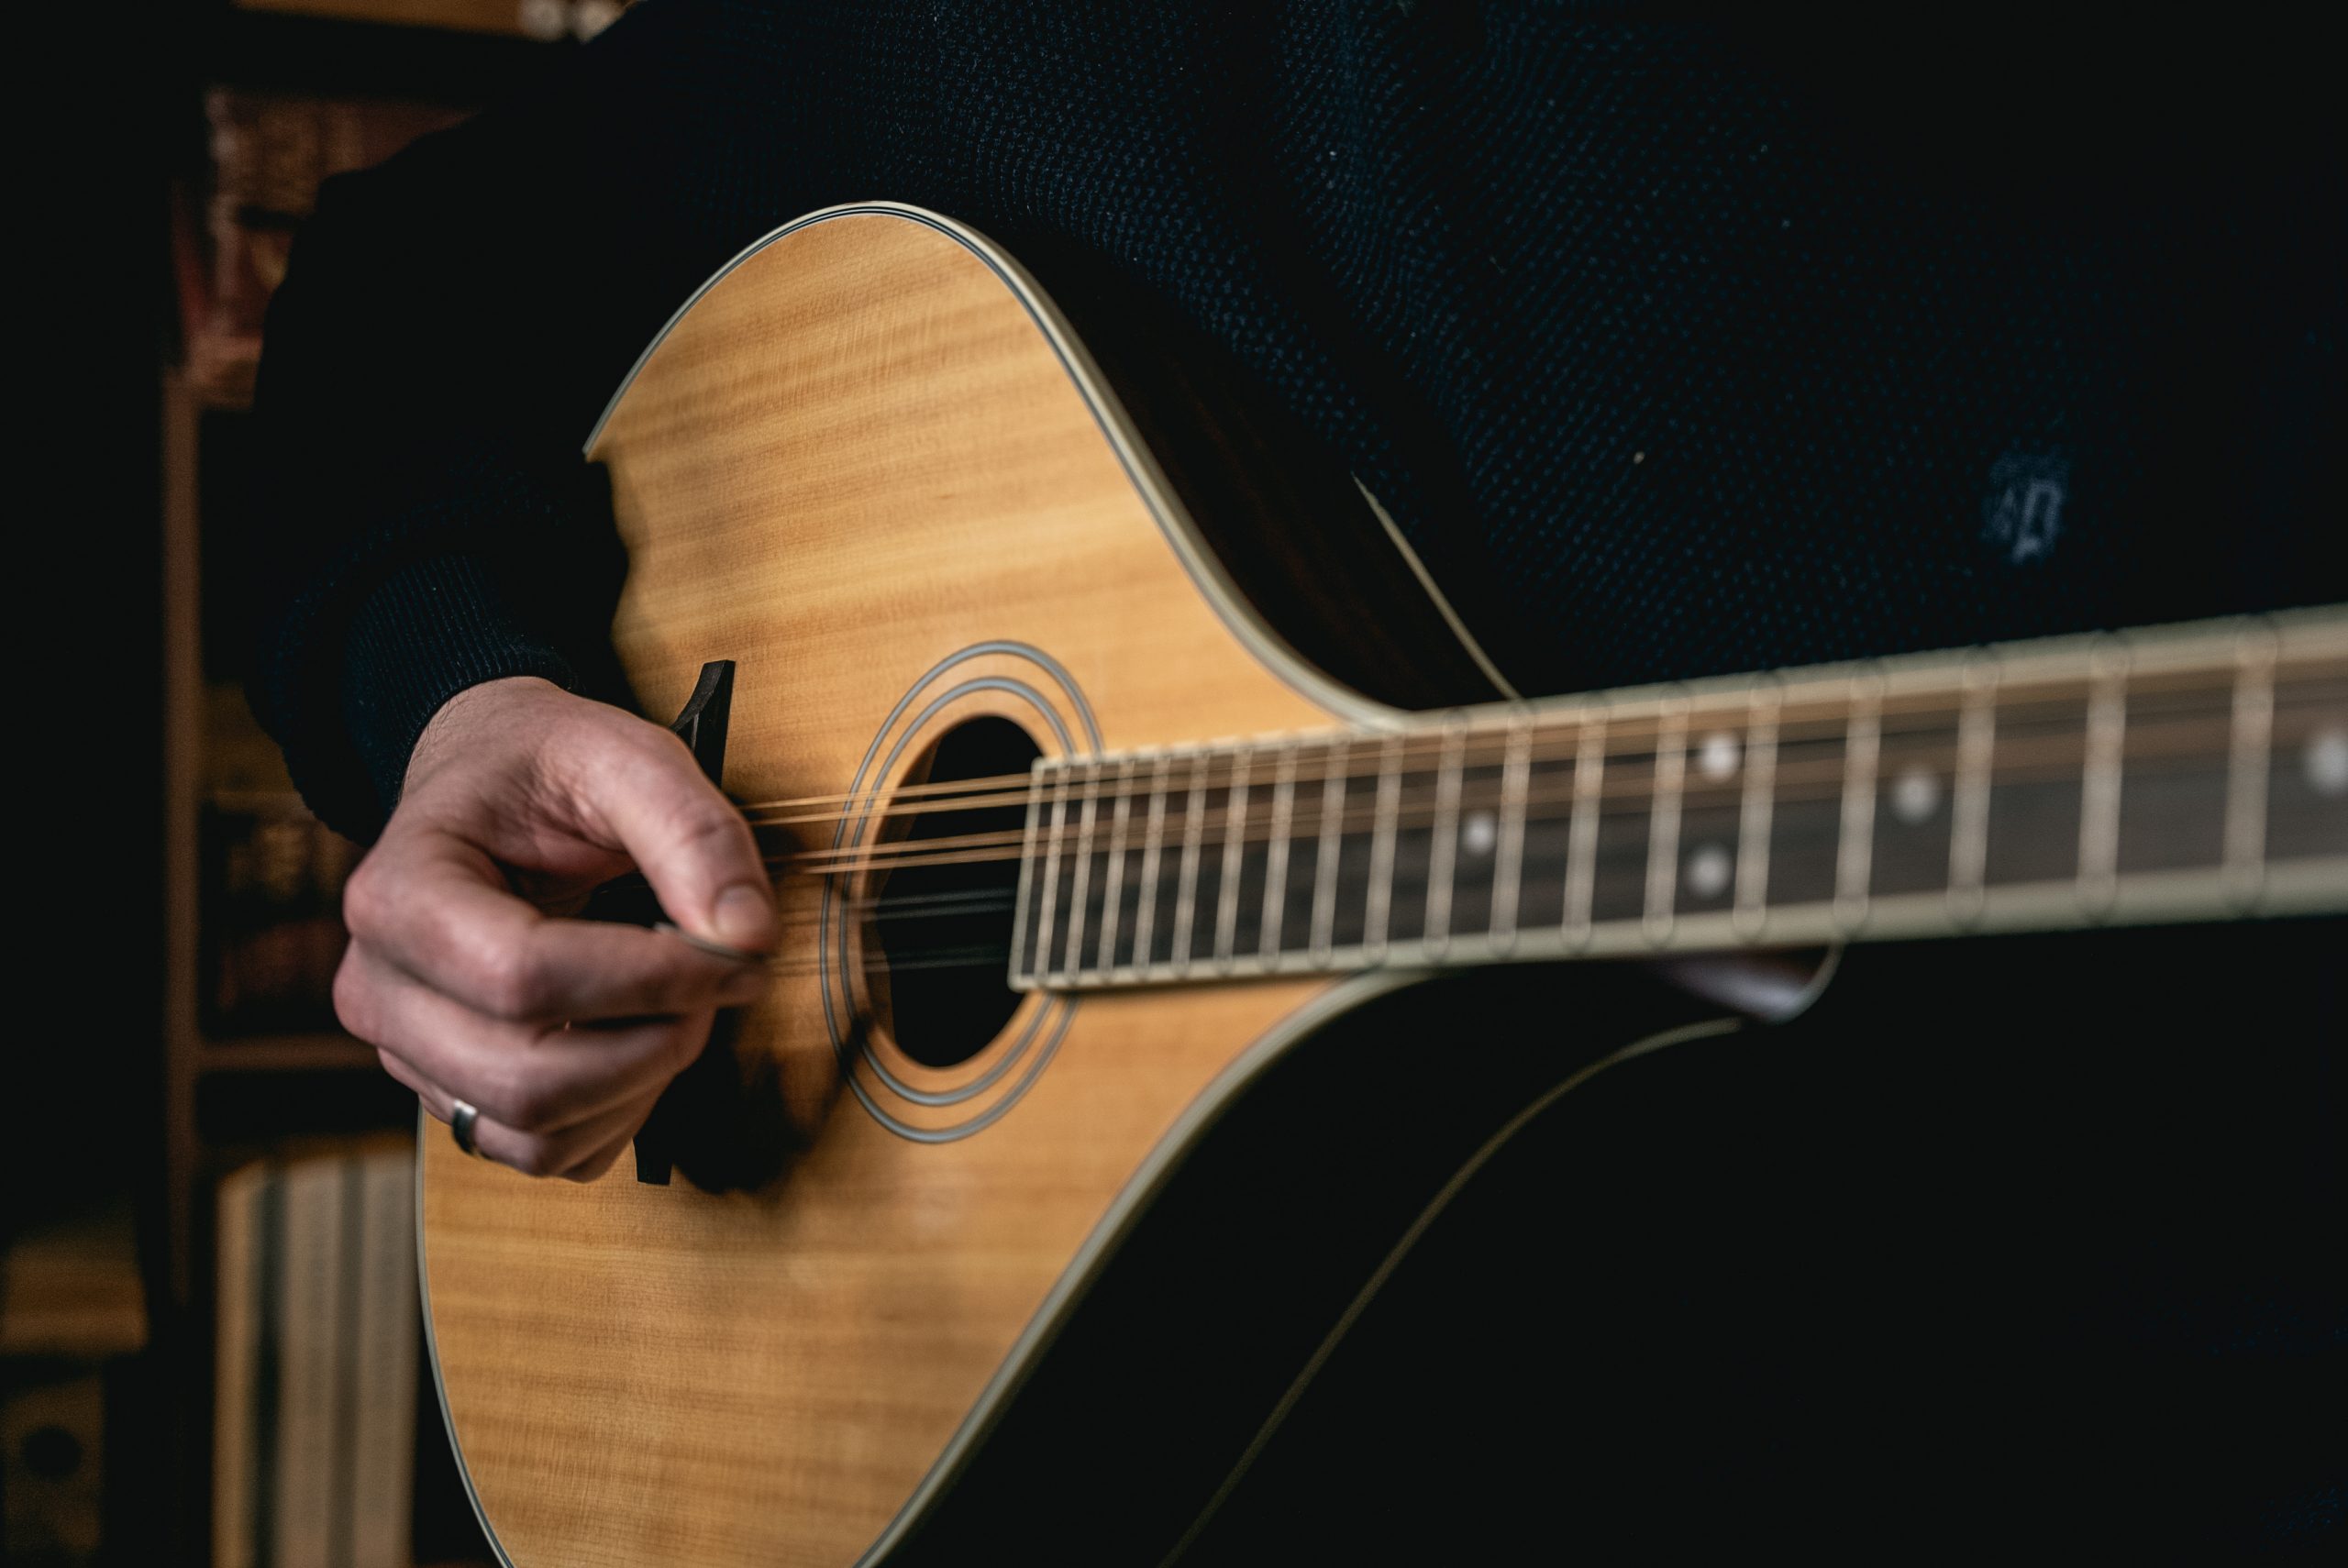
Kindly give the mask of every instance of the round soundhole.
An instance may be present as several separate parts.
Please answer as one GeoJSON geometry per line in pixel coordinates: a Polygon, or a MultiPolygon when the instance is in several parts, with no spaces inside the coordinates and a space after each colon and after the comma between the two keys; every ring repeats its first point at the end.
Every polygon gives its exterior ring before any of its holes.
{"type": "Polygon", "coordinates": [[[973,1056],[1001,1033],[1021,999],[1008,984],[1027,776],[1040,750],[1022,727],[1000,717],[968,720],[946,733],[910,774],[890,810],[876,858],[886,865],[868,891],[867,952],[879,957],[866,979],[876,1021],[912,1060],[930,1067],[948,1067],[973,1056]]]}

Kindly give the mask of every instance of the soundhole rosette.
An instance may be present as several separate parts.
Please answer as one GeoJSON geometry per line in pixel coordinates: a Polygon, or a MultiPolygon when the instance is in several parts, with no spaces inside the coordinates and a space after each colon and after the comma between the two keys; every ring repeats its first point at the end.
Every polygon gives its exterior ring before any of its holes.
{"type": "Polygon", "coordinates": [[[909,808],[936,802],[939,770],[967,780],[1021,773],[1036,758],[1097,755],[1102,742],[1093,713],[1064,668],[1026,644],[977,644],[942,660],[914,683],[880,727],[846,792],[851,805],[831,836],[831,856],[858,867],[826,880],[818,914],[818,953],[825,1020],[846,1086],[879,1123],[910,1141],[941,1143],[974,1134],[1008,1114],[1049,1066],[1077,1003],[1066,995],[1010,990],[1008,943],[1018,863],[1013,830],[1024,818],[1023,789],[986,790],[978,813],[909,808]],[[958,859],[902,847],[911,840],[983,838],[989,855],[958,859]],[[969,939],[948,944],[916,934],[925,924],[969,939]]]}

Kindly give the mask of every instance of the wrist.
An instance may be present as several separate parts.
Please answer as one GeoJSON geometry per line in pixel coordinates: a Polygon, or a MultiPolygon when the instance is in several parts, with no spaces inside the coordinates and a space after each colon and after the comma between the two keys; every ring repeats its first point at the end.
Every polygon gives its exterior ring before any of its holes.
{"type": "Polygon", "coordinates": [[[494,738],[511,737],[523,715],[551,702],[583,701],[545,677],[526,675],[494,678],[463,688],[447,699],[426,722],[410,754],[404,778],[403,796],[447,759],[494,738]]]}

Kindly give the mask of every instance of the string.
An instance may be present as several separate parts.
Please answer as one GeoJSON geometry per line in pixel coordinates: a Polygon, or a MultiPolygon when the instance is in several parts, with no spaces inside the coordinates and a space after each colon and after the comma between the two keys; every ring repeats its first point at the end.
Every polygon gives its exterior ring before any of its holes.
{"type": "MultiPolygon", "coordinates": [[[[865,915],[892,922],[939,918],[982,918],[1015,909],[1010,889],[976,888],[928,894],[899,894],[845,901],[830,906],[835,914],[865,915]]],[[[873,953],[862,964],[862,970],[897,974],[976,967],[1006,967],[1010,960],[1010,938],[974,946],[945,946],[873,953]]],[[[2009,766],[1993,778],[1993,784],[2024,784],[2028,781],[2067,781],[2085,755],[2085,736],[2066,733],[2042,738],[2027,759],[2037,766],[2009,766]]],[[[2178,760],[2224,760],[2174,742],[2190,732],[2190,723],[2161,723],[2143,715],[2126,738],[2140,743],[2146,733],[2170,733],[2167,746],[2128,746],[2124,756],[2132,763],[2175,763],[2178,760]]],[[[1826,789],[1785,789],[1786,775],[1778,776],[1772,794],[1777,801],[1831,801],[1841,793],[1840,765],[1833,763],[1828,767],[1812,767],[1811,776],[1834,785],[1826,789]]],[[[1224,834],[1235,824],[1247,830],[1274,823],[1275,812],[1249,810],[1235,817],[1227,812],[1210,815],[1224,834]]],[[[1310,803],[1300,818],[1291,812],[1291,841],[1312,837],[1320,827],[1320,813],[1310,803]]],[[[777,975],[815,971],[820,964],[802,957],[781,957],[767,966],[777,975]]],[[[1560,822],[1562,812],[1535,812],[1533,805],[1556,805],[1567,797],[1525,798],[1528,822],[1560,822]]],[[[1414,827],[1434,820],[1423,795],[1402,816],[1414,827]]],[[[1081,855],[1137,855],[1146,846],[1130,843],[1115,851],[1093,842],[1081,855]]],[[[1016,851],[1009,855],[933,856],[930,865],[949,860],[961,865],[976,859],[1014,859],[1016,851]]],[[[1725,801],[1743,793],[1743,784],[1724,780],[1709,790],[1725,801]]],[[[1071,814],[1060,834],[1073,839],[1081,827],[1071,814]]],[[[814,925],[814,920],[783,920],[787,932],[814,925]]],[[[1362,822],[1362,812],[1341,812],[1341,822],[1362,822]]],[[[1462,813],[1477,808],[1477,801],[1462,800],[1458,808],[1462,813]]],[[[1165,883],[1154,890],[1161,900],[1165,883]]],[[[1622,793],[1645,793],[1623,788],[1622,793]]],[[[1249,830],[1249,841],[1259,837],[1249,830]]],[[[1368,817],[1376,820],[1376,809],[1368,817]]]]}
{"type": "MultiPolygon", "coordinates": [[[[978,889],[940,893],[886,896],[847,901],[833,905],[833,913],[872,914],[876,920],[897,921],[946,918],[968,918],[1005,911],[1014,905],[1013,894],[1000,889],[978,889]]],[[[788,919],[782,923],[785,932],[815,926],[816,919],[788,919]]],[[[1566,820],[1561,813],[1541,813],[1529,820],[1547,823],[1566,820]]],[[[1804,798],[1814,801],[1834,799],[1833,791],[1813,793],[1804,798]]],[[[1117,853],[1131,855],[1138,852],[1130,845],[1117,853]]],[[[1007,944],[999,950],[1007,959],[1007,944]]],[[[1089,853],[1106,854],[1106,850],[1097,849],[1089,853]]],[[[2058,773],[2047,776],[2059,778],[2065,776],[2058,773]]]]}
{"type": "MultiPolygon", "coordinates": [[[[963,790],[1025,791],[1034,776],[1021,773],[901,787],[897,790],[843,793],[742,802],[743,812],[797,811],[828,805],[844,808],[812,820],[837,820],[884,801],[914,801],[963,790]]],[[[1507,720],[1470,729],[1471,738],[1505,740],[1508,729],[1528,723],[1535,730],[1572,725],[1578,739],[1579,727],[1594,719],[1606,722],[1610,734],[1642,739],[1659,733],[1667,716],[1661,704],[1652,704],[1628,715],[1600,708],[1523,713],[1512,724],[1507,720]]],[[[1401,741],[1418,755],[1439,752],[1446,742],[1443,724],[1436,720],[1389,736],[1368,731],[1304,737],[1290,744],[1307,745],[1401,741]]],[[[2066,685],[2067,677],[2031,686],[2010,680],[1995,688],[1992,699],[2000,706],[2083,701],[2093,693],[2093,684],[2066,685]]],[[[1950,695],[1963,697],[1960,690],[1888,695],[1877,704],[1881,718],[1919,717],[1954,721],[1962,708],[1947,705],[1950,695]]],[[[2176,691],[2231,699],[2232,683],[2182,685],[2175,682],[2207,682],[2209,672],[2194,668],[2165,677],[2158,673],[2138,676],[2129,688],[2132,700],[2176,691]]],[[[1791,716],[1815,709],[1825,715],[1819,723],[1838,726],[1847,722],[1851,705],[1847,695],[1779,698],[1780,727],[1801,725],[1809,721],[1791,716]]],[[[1754,696],[1718,705],[1691,705],[1685,711],[1688,724],[1737,725],[1755,711],[1754,696]]],[[[2274,677],[2278,691],[2287,679],[2279,664],[2274,677]]]]}
{"type": "MultiPolygon", "coordinates": [[[[807,798],[810,805],[828,801],[861,801],[854,810],[768,814],[759,805],[740,808],[755,829],[835,824],[885,812],[891,818],[953,812],[1025,808],[1041,793],[1047,803],[1061,792],[1106,803],[1146,799],[1157,790],[1104,793],[1097,787],[1115,778],[1125,783],[1163,778],[1170,794],[1202,775],[1209,790],[1229,788],[1245,764],[1250,789],[1285,778],[1291,785],[1325,784],[1332,777],[1372,781],[1389,771],[1412,772],[1412,761],[1450,760],[1444,736],[1384,737],[1350,734],[1237,750],[1169,754],[1157,759],[1066,766],[1048,772],[912,786],[894,793],[807,798]],[[1373,767],[1333,769],[1327,764],[1342,753],[1346,763],[1374,762],[1373,767]],[[1320,751],[1320,766],[1308,762],[1308,747],[1320,751]]],[[[2232,692],[2214,690],[2132,693],[2130,729],[2140,728],[2154,717],[2172,718],[2189,712],[2232,712],[2232,692]],[[2216,697],[2218,701],[2146,708],[2146,700],[2158,696],[2216,697]]],[[[1851,719],[1845,712],[1828,723],[1778,723],[1778,749],[1844,739],[1851,719]]],[[[1468,768],[1506,766],[1512,759],[1512,737],[1502,734],[1470,739],[1457,749],[1458,765],[1468,768]]],[[[1878,724],[1879,743],[1886,748],[1920,736],[1946,736],[1953,746],[1957,731],[1944,710],[1930,715],[1944,722],[1925,725],[1878,724]]],[[[1579,751],[1578,733],[1544,744],[1533,729],[1523,750],[1527,766],[1574,761],[1579,751]]],[[[2034,724],[2085,725],[2082,714],[2033,715],[2000,702],[1993,719],[2000,735],[2034,724]]],[[[2341,699],[2296,688],[2275,692],[2276,720],[2281,723],[2285,710],[2341,699]]],[[[1654,751],[1627,749],[1604,755],[1608,771],[1653,756],[1654,751]]],[[[1690,724],[1688,735],[1700,747],[1704,727],[1690,724]]],[[[1606,739],[1623,738],[1621,729],[1610,725],[1606,739]]]]}
{"type": "MultiPolygon", "coordinates": [[[[1047,807],[1058,807],[1058,823],[955,835],[800,851],[764,856],[769,866],[829,876],[867,870],[1019,858],[1032,840],[1038,853],[1083,842],[1102,854],[1113,812],[1101,811],[1117,797],[1093,795],[1093,823],[1086,828],[1081,809],[1085,795],[1047,796],[1047,807]]],[[[2016,736],[2010,727],[2000,738],[1989,780],[1992,788],[2067,778],[2085,764],[2085,731],[2034,737],[2016,736]]],[[[2210,733],[2181,723],[2158,723],[2141,720],[2123,734],[2122,765],[2184,759],[2226,764],[2226,753],[2185,743],[2210,733]],[[2165,734],[2172,745],[2145,745],[2151,734],[2165,734]]],[[[1771,800],[1779,806],[1836,798],[1843,790],[1846,770],[1839,756],[1788,762],[1781,744],[1771,800]]],[[[1487,779],[1459,791],[1456,810],[1465,813],[1524,803],[1528,821],[1556,821],[1530,808],[1571,801],[1575,793],[1570,780],[1553,780],[1549,787],[1528,787],[1516,798],[1487,779]]],[[[1234,827],[1273,826],[1279,812],[1267,778],[1259,790],[1251,778],[1245,808],[1235,815],[1225,806],[1204,808],[1196,818],[1201,834],[1225,844],[1234,827]]],[[[1605,770],[1594,793],[1600,811],[1625,801],[1652,801],[1655,781],[1651,772],[1632,773],[1619,767],[1605,770]]],[[[1697,778],[1681,786],[1682,812],[1725,805],[1742,800],[1742,780],[1697,778]]],[[[1438,814],[1439,787],[1427,783],[1405,788],[1392,818],[1399,825],[1421,826],[1438,814]]],[[[1320,793],[1300,791],[1289,803],[1290,836],[1307,838],[1326,823],[1320,793]]],[[[1374,802],[1355,802],[1351,790],[1337,819],[1342,825],[1375,825],[1383,814],[1374,802]]],[[[1190,826],[1187,801],[1197,789],[1169,787],[1166,792],[1168,817],[1190,826]]],[[[1904,752],[1895,761],[1914,764],[1922,756],[1904,752]]],[[[1156,797],[1125,795],[1126,803],[1156,797]]]]}
{"type": "MultiPolygon", "coordinates": [[[[1200,842],[1202,867],[1231,841],[1270,844],[1283,822],[1292,850],[1310,850],[1329,833],[1376,827],[1415,833],[1454,812],[1460,822],[1499,807],[1528,824],[1566,822],[1587,804],[1605,816],[1655,802],[1662,734],[1675,727],[1689,767],[1678,792],[1683,814],[1741,806],[1755,719],[1773,720],[1776,764],[1768,792],[1774,809],[1837,800],[1849,786],[1845,753],[1856,706],[1843,701],[1788,699],[1767,712],[1752,704],[1515,717],[1475,730],[1439,722],[1403,734],[1349,733],[1097,762],[1078,758],[1042,771],[758,802],[741,808],[756,832],[772,836],[792,827],[1016,811],[1036,820],[1013,828],[787,852],[764,857],[771,867],[821,877],[1010,861],[1062,849],[1071,859],[1143,855],[1152,846],[1138,807],[1156,807],[1160,854],[1175,853],[1171,833],[1200,842]],[[1534,773],[1542,764],[1580,764],[1583,730],[1603,725],[1599,788],[1577,791],[1570,778],[1534,773]],[[1711,777],[1700,767],[1704,740],[1722,731],[1740,744],[1729,769],[1711,777]],[[1391,809],[1383,811],[1358,786],[1407,773],[1391,809]],[[1423,765],[1438,759],[1452,780],[1449,801],[1423,765]]],[[[2237,687],[2194,671],[2126,681],[2121,766],[2231,765],[2237,687]]],[[[2004,683],[1983,696],[1992,713],[1991,788],[2077,778],[2089,754],[2086,712],[2099,689],[2092,682],[2004,683]]],[[[1921,764],[1954,777],[1965,715],[1942,691],[1877,701],[1877,790],[1921,764]]],[[[1015,909],[1014,892],[1002,886],[831,900],[826,918],[867,918],[901,931],[918,922],[984,920],[1015,909]]],[[[2316,730],[2301,723],[2348,695],[2348,667],[2297,674],[2279,662],[2270,672],[2269,752],[2316,730]]],[[[1009,966],[1009,933],[997,940],[926,947],[875,944],[860,967],[894,974],[1009,966]]],[[[776,975],[816,972],[821,960],[790,955],[768,963],[776,975]]],[[[786,917],[785,933],[815,926],[818,919],[786,917]]]]}
{"type": "MultiPolygon", "coordinates": [[[[1164,798],[1169,812],[1181,801],[1180,820],[1189,821],[1187,801],[1202,788],[1197,775],[1166,778],[1145,793],[1124,789],[1109,793],[1095,787],[1107,779],[1055,789],[1043,797],[1046,820],[1058,813],[1063,837],[1080,834],[1084,804],[1092,803],[1096,825],[1113,818],[1121,802],[1131,818],[1135,805],[1164,798]]],[[[2173,716],[2139,715],[2123,740],[2123,761],[2141,761],[2178,750],[2221,761],[2221,750],[2180,744],[2157,751],[2142,744],[2146,733],[2159,732],[2183,743],[2184,722],[2173,716]]],[[[876,861],[930,849],[1007,843],[1024,836],[1024,827],[991,834],[893,840],[851,847],[876,861]]],[[[1622,757],[1601,771],[1600,800],[1645,799],[1652,793],[1654,756],[1622,757]]],[[[1323,792],[1300,789],[1341,778],[1350,797],[1354,782],[1378,780],[1381,773],[1362,772],[1307,779],[1287,777],[1294,801],[1308,813],[1318,813],[1323,792]]],[[[1899,765],[1915,766],[1926,761],[1952,761],[1957,737],[1951,734],[1937,747],[1918,750],[1887,739],[1880,749],[1899,765]]],[[[1999,743],[1992,781],[2009,778],[2032,738],[2010,723],[1999,743]]],[[[1401,781],[1402,796],[1415,808],[1440,791],[1440,782],[1424,775],[1401,781]]],[[[1738,791],[1743,786],[1732,778],[1710,778],[1699,773],[1681,786],[1686,795],[1738,791]]],[[[1787,766],[1786,754],[1822,744],[1823,737],[1778,743],[1780,781],[1803,770],[1801,761],[1787,766]]],[[[1505,794],[1505,781],[1488,778],[1463,783],[1463,804],[1487,804],[1495,783],[1505,794]]],[[[1246,788],[1248,801],[1272,796],[1279,778],[1259,778],[1251,772],[1246,788]]],[[[1839,778],[1843,764],[1839,756],[1819,759],[1811,771],[1839,778]]],[[[2066,745],[2058,760],[2085,759],[2085,731],[2080,727],[2074,745],[2066,745]]],[[[1008,810],[1013,801],[998,799],[963,808],[971,812],[1008,810]]],[[[793,852],[802,859],[845,852],[819,849],[793,852]]],[[[2278,713],[2277,738],[2288,742],[2287,716],[2278,713]]],[[[1205,791],[1229,793],[1233,784],[1207,781],[1205,791]]],[[[1039,824],[1038,841],[1048,847],[1053,829],[1039,824]]],[[[1224,820],[1210,806],[1202,820],[1218,824],[1224,820]]],[[[2075,729],[2066,724],[2060,737],[2035,737],[2070,742],[2075,729]]],[[[760,823],[754,829],[770,829],[777,824],[760,823]]],[[[2214,732],[2197,729],[2196,739],[2214,732]]]]}

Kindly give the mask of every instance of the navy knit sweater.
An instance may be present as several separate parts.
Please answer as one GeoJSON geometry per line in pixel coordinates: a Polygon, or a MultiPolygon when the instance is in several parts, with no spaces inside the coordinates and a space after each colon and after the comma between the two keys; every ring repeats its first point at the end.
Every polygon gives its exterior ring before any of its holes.
{"type": "Polygon", "coordinates": [[[2298,52],[2246,28],[2110,36],[1999,4],[1887,28],[1861,7],[1807,7],[1800,21],[1721,21],[1700,5],[1144,0],[1081,5],[648,0],[542,90],[327,189],[272,311],[260,390],[275,491],[255,701],[321,815],[361,838],[380,824],[422,723],[463,685],[520,672],[601,690],[602,633],[618,570],[604,498],[578,446],[635,355],[684,296],[747,242],[807,209],[878,196],[941,209],[1008,245],[1074,248],[1168,303],[1290,408],[1388,502],[1438,574],[1498,582],[1482,631],[1529,690],[1573,690],[2348,596],[2320,520],[2342,516],[2339,146],[2298,52]]]}

